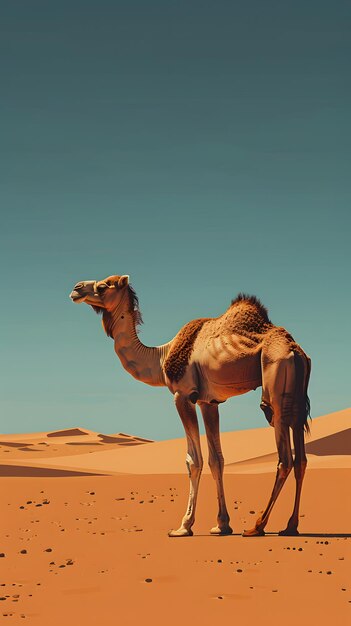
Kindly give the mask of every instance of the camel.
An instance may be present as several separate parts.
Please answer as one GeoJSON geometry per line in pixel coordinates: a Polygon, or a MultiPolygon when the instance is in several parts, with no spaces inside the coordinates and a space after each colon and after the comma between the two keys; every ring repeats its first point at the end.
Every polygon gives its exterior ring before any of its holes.
{"type": "Polygon", "coordinates": [[[175,404],[184,427],[187,443],[186,464],[190,481],[188,504],[179,528],[168,533],[170,537],[192,536],[200,478],[203,466],[196,406],[198,405],[203,417],[209,452],[209,464],[217,489],[218,507],[217,524],[209,531],[213,535],[229,535],[233,533],[225,499],[223,480],[224,459],[221,448],[219,425],[219,405],[231,397],[246,393],[262,386],[261,407],[269,424],[274,428],[278,457],[278,465],[273,489],[266,508],[257,519],[253,528],[242,533],[245,537],[262,536],[275,502],[290,472],[294,468],[296,487],[294,507],[285,529],[279,535],[298,535],[300,495],[307,462],[303,432],[309,432],[308,420],[310,407],[307,390],[311,366],[311,360],[288,332],[270,321],[267,310],[256,297],[240,293],[222,315],[216,318],[201,318],[186,323],[172,340],[160,346],[148,347],[142,344],[136,332],[142,321],[137,295],[131,286],[127,275],[113,275],[99,281],[91,280],[77,283],[69,296],[74,303],[84,302],[102,315],[102,324],[106,334],[114,340],[115,351],[125,369],[136,379],[152,386],[167,386],[174,396],[175,404]],[[290,437],[290,428],[293,436],[294,455],[293,459],[290,437]]]}

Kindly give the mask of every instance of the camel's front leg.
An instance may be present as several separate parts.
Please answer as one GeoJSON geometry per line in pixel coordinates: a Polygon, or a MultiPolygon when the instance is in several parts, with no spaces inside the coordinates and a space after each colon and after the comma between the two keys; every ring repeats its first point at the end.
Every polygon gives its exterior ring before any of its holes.
{"type": "Polygon", "coordinates": [[[212,475],[216,482],[218,503],[219,509],[217,519],[217,525],[209,533],[217,535],[225,535],[232,534],[233,531],[229,523],[230,520],[226,505],[223,484],[223,478],[224,460],[221,448],[219,426],[219,413],[217,405],[211,404],[201,403],[200,406],[202,412],[208,444],[209,456],[208,460],[212,475]]]}
{"type": "Polygon", "coordinates": [[[201,452],[199,430],[195,407],[187,398],[176,392],[175,397],[176,407],[183,423],[187,440],[187,452],[186,463],[188,470],[190,481],[190,490],[188,504],[186,512],[182,520],[181,526],[176,530],[172,530],[168,533],[170,537],[193,536],[192,527],[195,520],[195,513],[198,489],[199,482],[203,465],[203,461],[201,452]]]}

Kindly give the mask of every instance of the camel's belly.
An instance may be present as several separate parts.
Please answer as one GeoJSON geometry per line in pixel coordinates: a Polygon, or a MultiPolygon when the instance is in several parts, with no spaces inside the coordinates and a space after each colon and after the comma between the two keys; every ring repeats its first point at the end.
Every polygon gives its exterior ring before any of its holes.
{"type": "Polygon", "coordinates": [[[240,387],[240,385],[246,383],[251,384],[250,381],[257,380],[261,380],[261,368],[260,355],[245,355],[238,353],[231,354],[229,353],[221,353],[214,359],[208,359],[201,365],[207,378],[213,383],[226,386],[231,385],[240,387]]]}
{"type": "Polygon", "coordinates": [[[206,376],[213,383],[226,386],[228,385],[239,386],[244,383],[250,384],[250,381],[255,380],[261,380],[261,371],[260,362],[253,364],[251,360],[241,359],[240,362],[240,367],[238,367],[236,363],[232,361],[218,364],[218,367],[214,367],[206,368],[206,376]]]}
{"type": "Polygon", "coordinates": [[[260,351],[239,344],[239,339],[234,344],[229,339],[225,343],[225,338],[221,338],[216,341],[212,341],[207,347],[207,351],[202,353],[199,365],[205,381],[206,395],[206,401],[216,400],[222,402],[230,397],[243,394],[256,388],[262,384],[260,351]]]}
{"type": "Polygon", "coordinates": [[[261,379],[258,378],[240,382],[232,382],[225,385],[216,383],[210,380],[206,380],[207,383],[201,395],[201,399],[206,402],[223,402],[229,398],[247,393],[248,392],[254,390],[262,384],[261,379]]]}

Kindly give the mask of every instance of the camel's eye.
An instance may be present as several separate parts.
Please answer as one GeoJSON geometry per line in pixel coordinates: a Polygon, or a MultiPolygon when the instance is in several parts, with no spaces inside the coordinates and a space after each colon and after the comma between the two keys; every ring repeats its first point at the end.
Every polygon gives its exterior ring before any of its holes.
{"type": "Polygon", "coordinates": [[[108,286],[106,283],[103,283],[97,286],[98,293],[99,292],[101,292],[105,290],[108,286]]]}

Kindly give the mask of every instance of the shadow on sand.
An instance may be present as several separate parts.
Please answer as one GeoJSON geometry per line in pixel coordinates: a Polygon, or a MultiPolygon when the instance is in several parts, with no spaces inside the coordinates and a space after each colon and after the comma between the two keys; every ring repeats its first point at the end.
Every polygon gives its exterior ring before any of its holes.
{"type": "Polygon", "coordinates": [[[335,533],[329,532],[321,533],[301,533],[297,535],[291,536],[281,536],[276,532],[266,532],[265,535],[254,537],[243,537],[242,532],[238,533],[233,533],[230,535],[212,535],[209,533],[194,533],[192,538],[201,537],[210,537],[219,538],[228,537],[226,538],[242,537],[247,540],[257,539],[262,540],[266,537],[273,538],[275,537],[281,539],[294,539],[310,537],[323,538],[351,538],[351,533],[335,533]]]}
{"type": "Polygon", "coordinates": [[[84,476],[90,476],[105,475],[99,473],[67,470],[41,467],[22,466],[14,465],[6,465],[0,464],[0,477],[61,477],[84,476]]]}
{"type": "MultiPolygon", "coordinates": [[[[351,533],[335,533],[331,532],[305,533],[301,532],[297,535],[287,536],[282,536],[283,539],[292,538],[290,539],[299,538],[313,537],[320,538],[351,538],[351,533]]],[[[275,537],[282,537],[278,533],[272,532],[266,532],[264,536],[275,537]]]]}
{"type": "Polygon", "coordinates": [[[327,537],[334,538],[351,538],[351,533],[339,533],[325,532],[323,533],[301,533],[297,536],[302,537],[322,537],[329,538],[327,537]]]}

